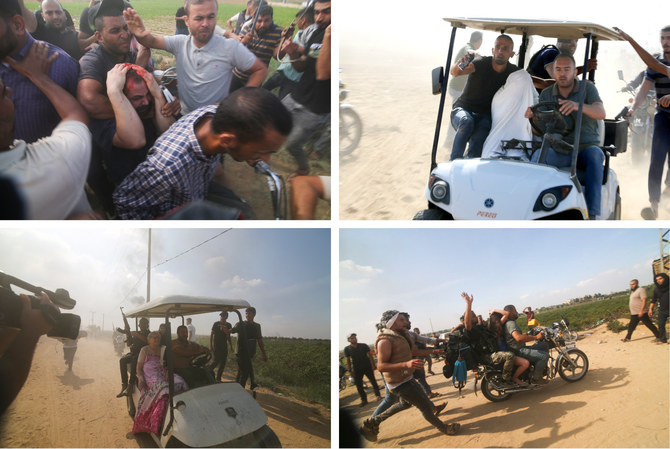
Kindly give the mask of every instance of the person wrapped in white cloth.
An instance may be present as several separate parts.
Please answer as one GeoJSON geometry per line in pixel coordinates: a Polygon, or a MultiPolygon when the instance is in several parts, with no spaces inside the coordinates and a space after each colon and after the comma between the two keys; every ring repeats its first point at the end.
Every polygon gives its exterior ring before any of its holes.
{"type": "Polygon", "coordinates": [[[532,132],[529,120],[524,117],[526,110],[538,102],[538,95],[528,71],[518,70],[509,75],[505,84],[498,90],[493,98],[491,106],[492,122],[491,130],[483,146],[481,158],[493,158],[502,156],[513,157],[520,157],[528,161],[527,156],[523,150],[519,149],[502,150],[502,141],[507,141],[515,139],[521,141],[532,141],[532,132]]]}

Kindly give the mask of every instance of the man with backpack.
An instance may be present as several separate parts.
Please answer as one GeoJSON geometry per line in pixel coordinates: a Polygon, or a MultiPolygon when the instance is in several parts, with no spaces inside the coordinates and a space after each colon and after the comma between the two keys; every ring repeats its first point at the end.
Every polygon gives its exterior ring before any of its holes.
{"type": "MultiPolygon", "coordinates": [[[[532,76],[544,79],[555,79],[553,71],[553,63],[557,56],[562,53],[573,55],[577,48],[578,39],[557,39],[556,45],[550,44],[544,46],[532,56],[528,64],[527,72],[532,76]]],[[[589,59],[587,70],[595,70],[597,67],[597,59],[589,59]]],[[[583,73],[583,66],[577,67],[577,74],[583,73]]]]}

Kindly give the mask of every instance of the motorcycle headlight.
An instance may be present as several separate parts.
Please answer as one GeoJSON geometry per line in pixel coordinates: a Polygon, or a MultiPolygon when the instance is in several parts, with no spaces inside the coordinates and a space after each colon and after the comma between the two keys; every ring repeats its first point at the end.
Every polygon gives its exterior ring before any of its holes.
{"type": "Polygon", "coordinates": [[[431,177],[430,183],[430,187],[431,199],[435,202],[441,202],[445,204],[449,204],[450,200],[450,188],[447,182],[436,177],[431,177]]]}
{"type": "Polygon", "coordinates": [[[553,188],[547,189],[540,193],[533,208],[534,212],[542,210],[543,211],[550,211],[556,208],[561,201],[567,197],[573,186],[559,186],[553,188]]]}

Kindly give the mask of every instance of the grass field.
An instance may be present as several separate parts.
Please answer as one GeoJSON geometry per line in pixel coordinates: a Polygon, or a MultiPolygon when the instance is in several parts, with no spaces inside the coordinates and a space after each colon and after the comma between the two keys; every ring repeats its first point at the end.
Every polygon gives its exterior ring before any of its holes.
{"type": "MultiPolygon", "coordinates": [[[[267,364],[262,361],[260,350],[257,350],[257,354],[253,362],[255,377],[257,383],[278,393],[312,401],[330,408],[330,340],[318,340],[291,338],[280,338],[264,337],[263,341],[268,359],[267,364]]],[[[237,362],[234,355],[230,354],[226,366],[225,372],[228,376],[235,377],[237,370],[237,362]]],[[[198,344],[209,347],[209,337],[197,336],[198,344]]],[[[236,338],[233,336],[233,346],[236,347],[236,338]]]]}

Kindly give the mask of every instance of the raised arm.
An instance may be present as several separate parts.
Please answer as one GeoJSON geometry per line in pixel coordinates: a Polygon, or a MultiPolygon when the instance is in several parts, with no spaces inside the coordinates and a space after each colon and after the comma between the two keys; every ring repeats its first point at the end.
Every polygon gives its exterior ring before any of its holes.
{"type": "Polygon", "coordinates": [[[129,30],[137,39],[139,43],[146,47],[155,49],[166,50],[166,43],[163,36],[155,36],[148,30],[145,27],[142,20],[135,10],[128,8],[123,13],[125,19],[129,30]]]}
{"type": "Polygon", "coordinates": [[[50,57],[48,57],[49,46],[44,42],[40,41],[34,41],[27,55],[22,61],[18,62],[8,56],[6,59],[15,70],[27,78],[37,87],[42,91],[52,104],[63,121],[72,120],[78,121],[88,124],[88,116],[78,101],[69,93],[48,76],[49,69],[51,64],[60,54],[55,53],[50,57]]]}
{"type": "Polygon", "coordinates": [[[620,34],[622,38],[628,41],[646,65],[651,69],[663,74],[670,76],[670,67],[662,63],[655,58],[648,52],[643,48],[630,36],[622,30],[616,27],[613,28],[620,34]]]}

